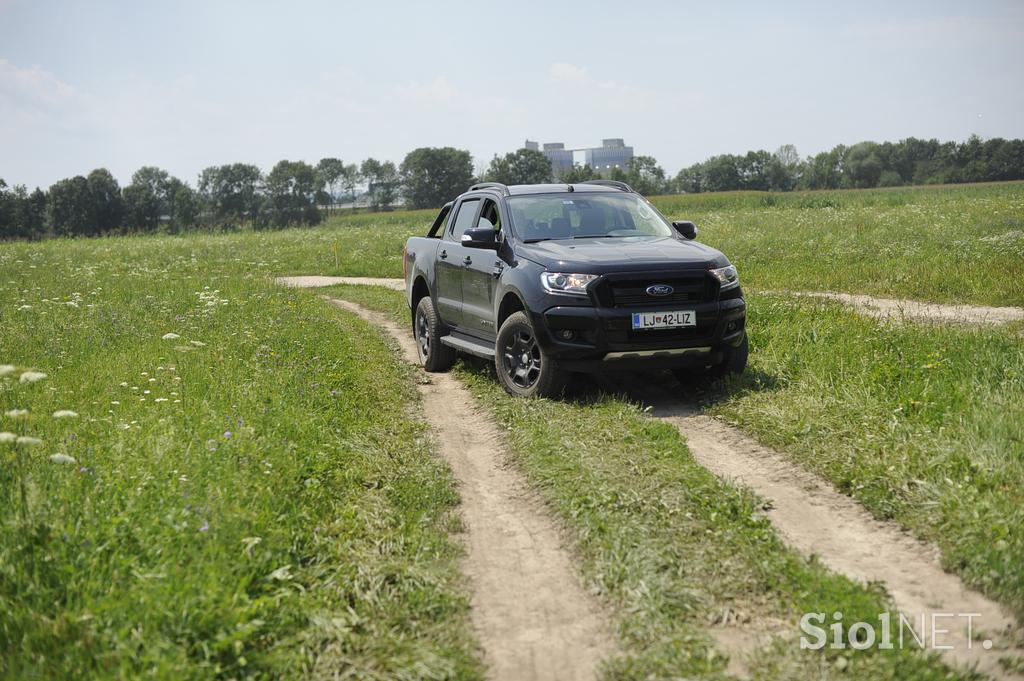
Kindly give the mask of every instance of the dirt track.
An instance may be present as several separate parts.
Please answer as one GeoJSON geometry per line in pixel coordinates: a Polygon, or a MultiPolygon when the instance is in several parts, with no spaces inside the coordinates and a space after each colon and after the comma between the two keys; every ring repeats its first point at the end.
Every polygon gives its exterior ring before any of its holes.
{"type": "MultiPolygon", "coordinates": [[[[501,432],[488,416],[478,409],[468,391],[453,377],[443,374],[429,374],[429,382],[418,386],[441,455],[447,460],[459,482],[467,553],[462,568],[471,581],[472,622],[483,647],[490,678],[501,681],[536,680],[582,680],[595,678],[598,663],[615,652],[610,630],[597,603],[583,591],[570,552],[565,549],[558,528],[518,473],[504,462],[501,432]]],[[[384,331],[397,343],[405,360],[418,363],[415,345],[410,332],[394,324],[388,317],[346,301],[332,299],[332,303],[357,314],[384,331]]]]}
{"type": "MultiPolygon", "coordinates": [[[[979,669],[995,678],[1024,678],[1005,671],[998,661],[999,656],[1024,654],[1019,648],[1006,650],[1020,634],[1016,621],[999,604],[965,587],[957,577],[941,569],[937,548],[919,541],[893,523],[876,520],[862,506],[815,475],[790,462],[785,456],[761,445],[726,424],[698,413],[693,405],[677,397],[670,379],[643,375],[606,381],[607,389],[653,407],[652,415],[679,428],[696,460],[717,475],[746,486],[770,502],[767,516],[788,544],[808,555],[817,555],[828,568],[860,581],[881,583],[891,595],[898,611],[917,624],[922,613],[975,613],[974,628],[985,635],[969,644],[962,628],[953,628],[937,642],[955,645],[954,650],[942,651],[950,663],[979,669]],[[984,647],[984,639],[992,640],[991,650],[984,647]]],[[[491,423],[481,421],[481,431],[467,434],[458,430],[467,420],[459,417],[454,424],[436,423],[442,446],[460,480],[488,477],[499,470],[511,475],[516,492],[512,501],[521,502],[528,494],[521,479],[503,468],[494,456],[499,436],[491,423]],[[465,439],[482,437],[481,456],[491,456],[490,472],[467,468],[465,439]]],[[[517,554],[546,583],[544,563],[551,560],[554,571],[575,588],[571,600],[592,618],[587,633],[566,635],[582,642],[578,659],[590,675],[598,658],[612,648],[601,629],[600,619],[579,590],[568,556],[558,549],[557,534],[544,519],[553,534],[546,549],[530,548],[517,554]],[[536,561],[538,550],[551,551],[550,556],[536,561]]],[[[475,584],[474,617],[487,647],[493,646],[492,665],[507,657],[503,670],[515,669],[512,646],[501,644],[511,634],[492,619],[515,605],[528,609],[535,607],[483,591],[482,587],[500,578],[493,571],[508,563],[471,559],[467,569],[475,584]]],[[[435,384],[423,398],[433,393],[446,408],[425,405],[427,414],[445,415],[454,403],[458,411],[473,409],[470,396],[448,376],[432,375],[435,384]]],[[[473,494],[471,483],[466,490],[467,517],[480,517],[481,533],[499,533],[505,526],[487,527],[488,514],[520,511],[494,511],[496,501],[483,492],[473,494]]],[[[713,631],[726,652],[739,657],[764,641],[748,632],[713,631]]],[[[366,316],[400,340],[407,358],[416,361],[410,334],[383,317],[340,301],[335,302],[366,316]]],[[[574,678],[567,665],[550,678],[574,678]]],[[[379,280],[346,280],[332,283],[377,284],[379,280]]],[[[937,624],[963,625],[964,619],[946,619],[937,624]]],[[[977,321],[983,317],[959,316],[956,321],[977,321]]],[[[549,653],[555,655],[564,647],[561,639],[549,653]]],[[[510,672],[506,678],[525,678],[521,672],[510,672]]],[[[391,289],[401,280],[385,280],[391,289]]],[[[940,319],[949,320],[948,311],[939,312],[940,319]]],[[[492,481],[499,489],[509,482],[492,481]]],[[[532,514],[539,513],[531,500],[532,514]]],[[[508,541],[499,537],[497,547],[508,541]]],[[[480,540],[483,552],[488,540],[480,540]]]]}
{"type": "MultiPolygon", "coordinates": [[[[692,405],[675,396],[670,379],[641,375],[614,383],[631,398],[652,407],[652,415],[674,425],[683,434],[694,459],[720,477],[743,484],[771,503],[766,515],[787,543],[807,555],[817,555],[829,569],[865,583],[881,582],[892,597],[898,610],[919,628],[919,615],[935,613],[977,613],[972,626],[994,642],[991,650],[984,649],[981,640],[972,641],[970,649],[963,629],[939,636],[939,644],[955,645],[955,650],[943,651],[950,663],[976,667],[996,678],[1021,678],[1006,674],[998,660],[1011,640],[1016,627],[1014,619],[1000,605],[965,587],[957,577],[941,569],[938,549],[917,540],[892,523],[876,520],[858,503],[813,474],[793,464],[781,454],[763,446],[728,425],[698,413],[692,405]]],[[[966,620],[949,618],[939,621],[939,628],[946,624],[966,625],[966,620]]],[[[831,619],[826,603],[821,606],[831,619]]]]}
{"type": "Polygon", "coordinates": [[[763,292],[804,297],[812,297],[836,300],[849,305],[862,314],[885,319],[905,319],[913,321],[923,321],[986,324],[999,324],[1013,321],[1024,320],[1024,308],[1016,307],[997,307],[973,305],[950,305],[898,299],[878,298],[866,295],[826,292],[763,292]]]}
{"type": "Polygon", "coordinates": [[[400,291],[405,291],[405,281],[401,279],[394,279],[359,277],[341,277],[310,275],[308,276],[289,276],[276,278],[275,282],[281,285],[296,288],[309,288],[324,287],[342,284],[379,286],[400,291]]]}

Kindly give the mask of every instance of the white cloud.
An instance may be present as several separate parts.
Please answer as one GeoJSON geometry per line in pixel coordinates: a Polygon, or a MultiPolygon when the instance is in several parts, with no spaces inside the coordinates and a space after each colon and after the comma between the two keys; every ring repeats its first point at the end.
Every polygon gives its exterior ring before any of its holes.
{"type": "Polygon", "coordinates": [[[4,59],[0,59],[0,103],[16,107],[38,105],[54,106],[64,103],[75,97],[76,92],[73,87],[37,65],[26,68],[19,67],[4,59]]]}
{"type": "Polygon", "coordinates": [[[549,75],[552,79],[557,81],[578,82],[587,82],[590,80],[585,68],[570,63],[562,62],[557,62],[550,65],[549,70],[549,75]]]}
{"type": "Polygon", "coordinates": [[[396,89],[396,93],[400,99],[410,104],[432,106],[451,104],[458,95],[458,90],[444,75],[436,77],[428,83],[414,81],[399,85],[396,89]]]}

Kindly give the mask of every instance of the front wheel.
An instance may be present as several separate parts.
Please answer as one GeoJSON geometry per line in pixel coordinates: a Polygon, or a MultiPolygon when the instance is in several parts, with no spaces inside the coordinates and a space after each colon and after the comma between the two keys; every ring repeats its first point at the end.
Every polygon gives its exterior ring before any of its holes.
{"type": "Polygon", "coordinates": [[[731,346],[725,350],[722,362],[716,365],[699,368],[682,368],[673,370],[673,373],[679,382],[686,383],[697,381],[711,381],[724,378],[728,376],[742,374],[747,365],[749,352],[749,339],[745,333],[741,344],[735,347],[731,346]]]}
{"type": "Polygon", "coordinates": [[[535,333],[525,312],[519,311],[509,316],[502,324],[497,336],[495,347],[495,368],[498,379],[506,391],[513,396],[530,397],[551,397],[559,395],[565,388],[566,376],[543,351],[537,341],[535,333]]]}
{"type": "Polygon", "coordinates": [[[425,295],[419,302],[415,312],[413,325],[418,357],[425,370],[429,372],[442,372],[448,370],[453,365],[456,358],[456,353],[454,349],[444,345],[440,341],[440,320],[437,315],[430,297],[425,295]]]}

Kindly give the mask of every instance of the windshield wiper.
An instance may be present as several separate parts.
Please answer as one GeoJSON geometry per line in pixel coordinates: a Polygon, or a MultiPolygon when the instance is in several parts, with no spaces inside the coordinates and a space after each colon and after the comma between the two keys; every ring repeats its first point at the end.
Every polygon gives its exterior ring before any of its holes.
{"type": "Polygon", "coordinates": [[[579,235],[571,237],[574,239],[580,239],[603,238],[618,238],[608,234],[602,235],[579,235]]]}
{"type": "Polygon", "coordinates": [[[549,237],[542,237],[538,238],[524,239],[523,243],[529,244],[534,243],[551,240],[553,240],[549,237]]]}

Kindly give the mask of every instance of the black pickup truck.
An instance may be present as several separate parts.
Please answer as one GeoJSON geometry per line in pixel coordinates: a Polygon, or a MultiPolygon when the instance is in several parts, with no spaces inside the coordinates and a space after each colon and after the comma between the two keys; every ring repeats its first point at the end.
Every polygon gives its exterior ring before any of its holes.
{"type": "Polygon", "coordinates": [[[597,180],[585,183],[505,186],[497,183],[479,183],[442,208],[426,237],[411,237],[405,247],[404,270],[413,330],[421,360],[427,371],[444,371],[451,366],[458,351],[493,360],[498,378],[508,393],[524,396],[548,396],[560,393],[570,372],[669,368],[681,379],[743,372],[747,362],[748,342],[745,330],[745,306],[736,269],[721,252],[695,241],[696,229],[692,222],[670,222],[625,183],[597,180]]]}

